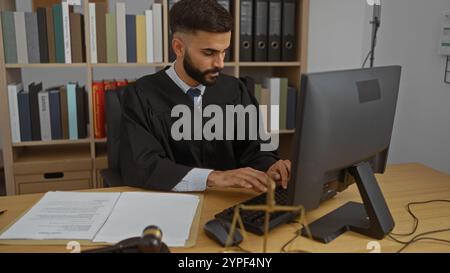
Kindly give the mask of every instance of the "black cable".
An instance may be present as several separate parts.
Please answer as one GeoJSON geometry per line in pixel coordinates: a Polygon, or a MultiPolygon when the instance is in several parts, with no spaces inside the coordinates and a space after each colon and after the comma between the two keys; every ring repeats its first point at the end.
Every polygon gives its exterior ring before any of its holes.
{"type": "Polygon", "coordinates": [[[448,66],[450,61],[450,56],[447,56],[446,61],[445,73],[444,78],[444,82],[448,84],[450,84],[450,80],[448,80],[448,74],[450,74],[450,70],[448,70],[448,66]]]}
{"type": "Polygon", "coordinates": [[[410,214],[414,221],[413,226],[413,228],[411,232],[405,233],[399,234],[401,233],[395,233],[391,232],[390,235],[399,236],[403,237],[412,235],[417,231],[419,220],[413,212],[412,213],[411,206],[414,205],[420,205],[432,203],[441,202],[450,203],[450,200],[438,199],[437,200],[433,200],[417,202],[412,202],[407,204],[407,212],[410,214]]]}
{"type": "Polygon", "coordinates": [[[421,237],[423,238],[419,238],[410,243],[404,245],[397,253],[400,253],[409,246],[413,243],[415,243],[422,240],[428,240],[432,241],[443,242],[449,244],[450,244],[450,240],[438,239],[439,238],[425,237],[421,237]]]}
{"type": "MultiPolygon", "coordinates": [[[[396,253],[399,253],[414,243],[425,240],[441,242],[450,244],[450,240],[446,240],[437,238],[427,237],[421,237],[423,236],[438,233],[446,232],[450,231],[450,228],[443,229],[439,230],[434,230],[417,234],[411,239],[407,241],[402,241],[392,236],[392,235],[396,236],[401,237],[409,236],[415,234],[418,228],[419,220],[416,215],[412,211],[411,206],[415,205],[419,205],[440,202],[450,203],[450,200],[440,199],[436,199],[438,200],[433,200],[417,202],[412,202],[407,204],[407,212],[410,214],[414,221],[412,231],[407,233],[390,233],[389,238],[398,243],[405,245],[396,253]]],[[[298,230],[295,236],[282,246],[281,253],[304,253],[305,251],[299,250],[289,251],[285,249],[291,244],[299,237],[301,236],[301,230],[298,230]]],[[[297,221],[293,221],[294,223],[297,221]]]]}
{"type": "Polygon", "coordinates": [[[402,241],[392,236],[392,235],[400,237],[410,236],[416,233],[419,224],[419,220],[416,215],[412,212],[411,207],[413,205],[429,204],[430,203],[443,202],[450,203],[450,200],[443,200],[439,199],[437,200],[432,200],[420,202],[412,202],[407,204],[407,210],[414,220],[413,227],[412,231],[407,233],[391,233],[388,237],[400,244],[404,245],[397,253],[401,252],[409,246],[414,243],[424,240],[428,240],[449,243],[450,245],[450,240],[446,240],[437,238],[427,237],[421,237],[423,236],[431,234],[446,232],[450,231],[450,228],[443,229],[439,230],[435,230],[421,233],[416,235],[411,239],[407,241],[402,241]]]}
{"type": "Polygon", "coordinates": [[[282,246],[281,251],[279,252],[284,253],[309,253],[309,252],[302,250],[287,250],[286,248],[291,244],[298,238],[301,237],[302,229],[303,228],[304,230],[305,226],[306,225],[302,224],[300,229],[299,230],[297,226],[294,226],[294,224],[298,224],[301,223],[297,220],[293,220],[289,222],[291,223],[290,224],[296,229],[295,236],[282,246]]]}
{"type": "MultiPolygon", "coordinates": [[[[281,253],[308,253],[307,251],[299,250],[287,250],[286,248],[291,244],[298,238],[301,237],[301,229],[296,231],[296,235],[286,243],[282,246],[281,251],[281,253]]],[[[303,227],[304,229],[304,226],[303,227]]]]}
{"type": "Polygon", "coordinates": [[[365,68],[365,66],[372,52],[373,51],[369,51],[369,53],[368,53],[366,58],[365,59],[363,63],[362,68],[365,68]]]}

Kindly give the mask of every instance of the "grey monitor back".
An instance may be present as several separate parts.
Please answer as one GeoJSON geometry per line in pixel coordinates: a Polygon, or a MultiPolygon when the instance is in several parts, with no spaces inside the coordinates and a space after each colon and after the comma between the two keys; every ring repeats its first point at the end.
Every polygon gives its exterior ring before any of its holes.
{"type": "Polygon", "coordinates": [[[330,184],[336,181],[345,182],[348,168],[362,162],[370,162],[373,172],[383,173],[385,169],[388,150],[390,145],[398,94],[401,70],[400,66],[382,67],[307,74],[302,76],[301,89],[297,110],[297,129],[294,142],[294,148],[292,180],[289,185],[289,197],[292,204],[304,206],[307,211],[318,207],[330,184]]]}

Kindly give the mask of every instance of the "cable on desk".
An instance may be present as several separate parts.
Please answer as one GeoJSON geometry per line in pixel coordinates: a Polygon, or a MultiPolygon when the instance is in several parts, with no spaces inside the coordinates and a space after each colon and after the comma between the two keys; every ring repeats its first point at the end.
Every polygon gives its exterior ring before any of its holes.
{"type": "Polygon", "coordinates": [[[414,243],[425,240],[441,242],[445,243],[450,244],[450,240],[446,240],[437,238],[427,237],[421,237],[423,236],[431,234],[446,232],[450,231],[450,228],[435,230],[430,231],[421,233],[416,235],[411,239],[407,241],[401,241],[393,236],[402,237],[409,236],[415,234],[417,230],[419,224],[419,220],[416,215],[412,212],[411,207],[413,205],[417,205],[433,203],[440,202],[450,203],[450,200],[438,200],[432,200],[420,202],[412,202],[407,204],[407,210],[414,220],[413,227],[412,231],[407,233],[392,233],[387,236],[396,242],[404,245],[397,253],[401,252],[409,246],[414,243]]]}
{"type": "Polygon", "coordinates": [[[414,221],[413,226],[412,232],[399,234],[397,233],[390,233],[390,235],[399,236],[408,236],[412,235],[417,231],[419,220],[413,212],[412,213],[411,206],[414,205],[419,205],[433,203],[439,202],[443,202],[450,203],[450,200],[443,200],[439,199],[437,200],[433,200],[418,202],[412,202],[407,204],[407,212],[410,214],[414,221]]]}
{"type": "MultiPolygon", "coordinates": [[[[283,253],[310,253],[308,252],[303,250],[297,249],[299,250],[287,250],[287,247],[293,243],[297,238],[301,237],[301,230],[303,229],[298,229],[298,227],[294,227],[296,228],[295,236],[291,239],[285,244],[282,247],[280,252],[283,253]]],[[[298,223],[298,221],[292,221],[292,223],[298,223]]],[[[303,224],[302,226],[304,228],[305,228],[303,224]]]]}
{"type": "Polygon", "coordinates": [[[450,229],[441,229],[443,230],[439,230],[421,233],[417,235],[408,241],[401,241],[390,235],[389,234],[389,238],[390,238],[396,242],[404,245],[401,249],[396,252],[399,253],[400,253],[410,245],[419,241],[426,240],[437,241],[446,243],[450,244],[450,240],[446,240],[437,238],[429,237],[421,237],[421,236],[438,233],[450,231],[450,229]]]}

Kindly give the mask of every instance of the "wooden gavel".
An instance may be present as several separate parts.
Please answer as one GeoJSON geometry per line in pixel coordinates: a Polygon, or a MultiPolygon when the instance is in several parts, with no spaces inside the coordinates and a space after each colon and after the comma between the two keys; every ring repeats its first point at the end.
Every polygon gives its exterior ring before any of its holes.
{"type": "Polygon", "coordinates": [[[150,226],[145,228],[141,237],[134,237],[121,241],[115,245],[102,248],[84,251],[81,253],[170,253],[170,250],[166,244],[162,242],[162,231],[158,227],[154,226],[150,226]]]}

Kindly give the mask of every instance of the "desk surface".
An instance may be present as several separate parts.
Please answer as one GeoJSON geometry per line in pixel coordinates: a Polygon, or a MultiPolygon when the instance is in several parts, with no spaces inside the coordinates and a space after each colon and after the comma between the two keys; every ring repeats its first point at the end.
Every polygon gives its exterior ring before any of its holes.
{"type": "MultiPolygon", "coordinates": [[[[413,222],[405,207],[409,202],[439,199],[450,199],[450,176],[434,170],[419,164],[390,165],[384,175],[376,175],[396,224],[394,233],[405,233],[411,230],[413,222]]],[[[172,252],[219,252],[223,250],[220,246],[206,236],[202,227],[215,214],[228,207],[256,195],[251,192],[231,189],[223,190],[213,189],[205,192],[204,200],[197,243],[194,248],[173,248],[172,252]]],[[[348,232],[326,245],[311,241],[305,238],[297,238],[288,249],[312,252],[370,252],[367,248],[371,239],[355,233],[348,232]]],[[[450,203],[433,203],[413,207],[413,211],[420,220],[418,233],[434,230],[450,228],[450,203]]],[[[6,213],[0,216],[0,231],[31,207],[41,198],[43,194],[6,197],[0,198],[0,209],[8,209],[6,213]]],[[[315,220],[349,201],[361,201],[356,185],[352,185],[349,189],[321,205],[321,207],[307,214],[308,223],[315,220]]],[[[270,232],[268,246],[269,252],[280,252],[282,246],[292,238],[298,226],[291,224],[286,224],[270,232]]],[[[69,252],[64,246],[0,246],[0,252],[69,252]]],[[[421,241],[409,246],[404,252],[450,252],[450,245],[441,243],[421,241]]],[[[261,237],[248,233],[249,237],[241,246],[253,252],[261,252],[263,242],[261,237]]],[[[387,237],[379,242],[381,252],[396,252],[402,246],[387,237]]],[[[138,189],[123,187],[124,188],[100,189],[94,191],[110,192],[117,191],[139,191],[138,189]]],[[[450,232],[432,235],[431,237],[450,240],[450,232]]]]}

